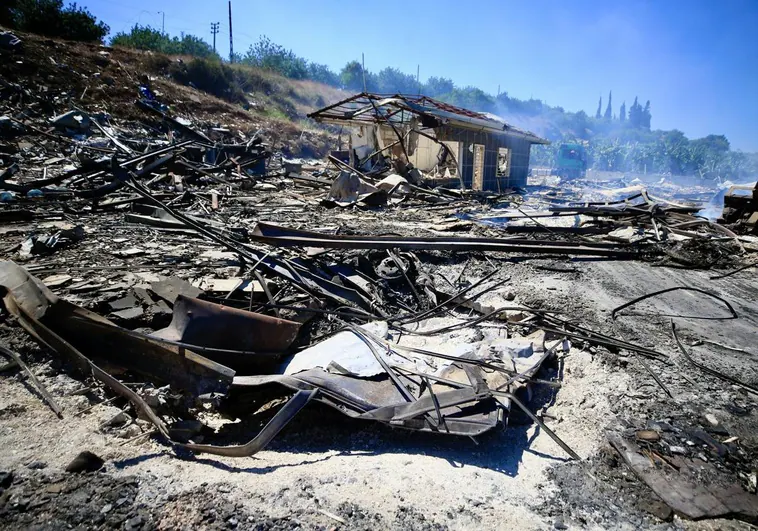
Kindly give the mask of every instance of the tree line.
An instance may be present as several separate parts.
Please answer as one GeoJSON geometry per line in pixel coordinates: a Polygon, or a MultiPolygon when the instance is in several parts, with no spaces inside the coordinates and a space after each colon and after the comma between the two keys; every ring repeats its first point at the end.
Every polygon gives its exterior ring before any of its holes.
{"type": "MultiPolygon", "coordinates": [[[[693,175],[706,180],[739,180],[748,178],[758,173],[758,153],[746,153],[731,150],[729,140],[723,135],[709,135],[703,138],[690,140],[679,129],[669,131],[651,131],[638,138],[632,138],[621,136],[600,136],[587,143],[589,161],[592,168],[605,171],[682,175],[693,175]]],[[[548,146],[533,146],[532,151],[532,163],[537,166],[551,166],[561,143],[556,142],[548,146]]]]}
{"type": "MultiPolygon", "coordinates": [[[[651,130],[651,101],[641,105],[636,97],[628,109],[624,100],[615,114],[610,92],[604,109],[601,95],[594,117],[582,111],[568,112],[559,106],[551,106],[538,99],[521,100],[503,92],[493,95],[473,86],[458,87],[450,78],[431,76],[423,81],[396,68],[386,67],[376,72],[365,70],[357,60],[350,61],[337,73],[326,65],[310,61],[263,36],[245,52],[231,56],[232,62],[267,70],[292,79],[311,80],[354,92],[366,91],[382,93],[421,94],[476,111],[492,113],[531,124],[535,132],[554,142],[551,146],[535,146],[532,151],[534,164],[549,164],[562,141],[578,141],[587,144],[593,167],[606,170],[692,174],[708,177],[738,178],[750,171],[758,171],[758,155],[731,151],[728,139],[722,135],[710,135],[701,139],[690,140],[680,131],[651,130]]],[[[96,19],[90,12],[74,3],[64,6],[62,0],[4,0],[0,10],[0,25],[61,38],[102,43],[109,30],[108,25],[96,19]]],[[[151,27],[136,24],[130,31],[115,33],[109,44],[175,55],[188,55],[221,63],[222,59],[205,40],[193,35],[170,36],[151,27]]]]}
{"type": "Polygon", "coordinates": [[[600,96],[597,110],[595,116],[595,120],[603,120],[606,122],[616,121],[621,122],[628,122],[631,127],[650,130],[652,117],[650,100],[648,100],[643,108],[638,102],[637,96],[635,96],[634,102],[630,108],[627,119],[627,113],[625,100],[620,107],[618,116],[613,112],[612,101],[612,91],[609,93],[607,106],[604,113],[601,115],[602,103],[602,96],[600,96]]]}
{"type": "Polygon", "coordinates": [[[172,37],[148,26],[135,25],[129,33],[119,32],[112,37],[110,42],[111,46],[118,46],[158,52],[170,55],[185,55],[203,58],[212,58],[220,60],[220,58],[208,43],[202,39],[193,35],[182,34],[181,37],[172,37]]]}

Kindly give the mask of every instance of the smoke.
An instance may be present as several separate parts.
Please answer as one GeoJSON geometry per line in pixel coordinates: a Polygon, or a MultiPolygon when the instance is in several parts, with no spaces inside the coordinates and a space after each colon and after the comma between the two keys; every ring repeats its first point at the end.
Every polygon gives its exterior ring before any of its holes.
{"type": "Polygon", "coordinates": [[[553,141],[558,141],[563,137],[563,133],[548,113],[532,114],[521,113],[512,111],[502,105],[498,105],[496,114],[503,120],[514,127],[531,132],[543,138],[553,141]]]}
{"type": "MultiPolygon", "coordinates": [[[[729,188],[736,184],[728,180],[718,184],[718,190],[704,207],[698,213],[698,215],[705,217],[712,221],[715,220],[721,216],[724,204],[724,197],[729,188]]],[[[758,184],[755,181],[751,182],[740,182],[739,185],[744,185],[754,187],[758,184]]]]}

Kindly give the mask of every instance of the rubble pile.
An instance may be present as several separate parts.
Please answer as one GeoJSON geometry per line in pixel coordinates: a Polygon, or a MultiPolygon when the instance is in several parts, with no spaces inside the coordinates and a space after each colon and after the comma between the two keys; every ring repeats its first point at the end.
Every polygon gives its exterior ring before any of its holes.
{"type": "MultiPolygon", "coordinates": [[[[513,409],[527,415],[573,459],[580,457],[528,407],[533,388],[559,389],[558,375],[542,369],[580,344],[661,362],[669,357],[655,348],[614,337],[550,308],[531,307],[508,290],[508,260],[538,256],[562,259],[645,260],[659,265],[673,261],[691,267],[740,264],[756,242],[697,215],[701,206],[655,197],[643,189],[617,200],[589,201],[558,186],[492,191],[463,189],[445,179],[449,166],[434,175],[420,171],[397,148],[388,155],[334,152],[327,160],[290,160],[264,141],[265,130],[245,132],[180,116],[154,93],[148,81],[134,82],[134,111],[127,120],[80,106],[68,95],[40,92],[3,80],[0,127],[0,215],[3,238],[0,278],[5,326],[22,328],[104,401],[125,400],[132,405],[103,422],[103,431],[127,439],[151,437],[177,450],[244,458],[261,450],[297,415],[309,415],[312,401],[327,404],[346,416],[399,428],[472,438],[506,424],[513,409]],[[222,444],[224,428],[212,429],[206,420],[214,415],[219,426],[242,409],[268,411],[265,426],[242,444],[222,444]]],[[[400,147],[419,124],[395,124],[376,108],[360,111],[396,128],[400,147]]],[[[650,434],[649,458],[676,469],[674,443],[656,451],[650,434]]],[[[614,441],[620,452],[640,456],[627,439],[614,441]]],[[[720,443],[706,434],[696,437],[721,456],[720,443]]],[[[60,415],[54,396],[37,383],[46,402],[60,415]]]]}

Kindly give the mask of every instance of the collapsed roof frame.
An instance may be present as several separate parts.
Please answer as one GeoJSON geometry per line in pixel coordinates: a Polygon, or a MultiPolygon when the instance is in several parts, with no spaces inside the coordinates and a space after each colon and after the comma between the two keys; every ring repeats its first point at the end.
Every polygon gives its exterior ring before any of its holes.
{"type": "Polygon", "coordinates": [[[520,137],[534,144],[549,144],[549,141],[539,137],[533,133],[520,129],[490,115],[473,111],[442,102],[426,96],[415,96],[398,94],[390,95],[363,92],[311,113],[307,116],[319,122],[356,126],[373,124],[406,125],[415,117],[420,117],[422,127],[432,129],[444,126],[458,127],[469,130],[520,137]]]}
{"type": "MultiPolygon", "coordinates": [[[[391,129],[397,141],[389,142],[387,138],[378,144],[368,157],[363,156],[355,167],[361,167],[366,160],[388,149],[402,149],[405,162],[410,162],[415,150],[415,141],[411,140],[413,134],[425,137],[441,146],[454,162],[461,189],[500,191],[508,188],[521,187],[527,184],[530,150],[532,144],[550,144],[545,140],[530,132],[516,128],[494,115],[472,111],[420,95],[415,96],[399,94],[390,95],[362,92],[307,115],[318,122],[344,126],[357,129],[374,128],[378,135],[379,130],[391,129]],[[507,157],[507,172],[501,174],[499,169],[501,156],[507,157]],[[450,142],[455,142],[458,147],[451,150],[450,142]]],[[[416,159],[413,165],[424,171],[416,159]]]]}

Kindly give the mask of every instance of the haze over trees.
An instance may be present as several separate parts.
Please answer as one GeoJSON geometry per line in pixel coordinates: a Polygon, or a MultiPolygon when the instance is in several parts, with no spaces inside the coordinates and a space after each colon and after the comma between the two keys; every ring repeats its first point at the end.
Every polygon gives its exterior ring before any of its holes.
{"type": "Polygon", "coordinates": [[[610,121],[613,119],[612,98],[612,92],[609,92],[608,103],[604,116],[605,121],[610,121]]]}
{"type": "MultiPolygon", "coordinates": [[[[273,72],[292,79],[311,80],[354,92],[367,91],[383,93],[423,94],[458,106],[499,115],[518,127],[530,130],[552,141],[552,146],[534,146],[532,160],[535,165],[550,165],[560,143],[565,141],[584,142],[588,147],[592,165],[597,169],[642,172],[658,172],[738,179],[751,172],[758,172],[758,156],[731,151],[728,139],[722,135],[709,135],[700,139],[690,140],[679,130],[652,130],[652,105],[648,99],[642,106],[636,94],[628,109],[624,100],[615,115],[611,91],[604,110],[602,95],[593,118],[583,111],[571,112],[533,98],[527,100],[511,97],[506,91],[493,95],[475,86],[458,86],[451,79],[435,75],[423,81],[389,66],[376,72],[365,70],[357,60],[350,61],[337,73],[326,65],[313,62],[263,36],[245,52],[234,56],[233,62],[273,72]]],[[[64,6],[63,0],[3,0],[0,10],[0,25],[60,38],[101,43],[109,31],[109,26],[75,3],[64,6]]],[[[244,94],[242,87],[229,87],[236,82],[225,62],[204,39],[192,35],[170,36],[148,26],[135,25],[129,32],[119,32],[111,38],[109,44],[175,55],[184,55],[199,58],[188,65],[185,75],[192,78],[192,71],[203,72],[204,82],[195,85],[221,97],[234,93],[238,101],[244,94]],[[223,77],[224,83],[213,83],[223,77]]]]}
{"type": "MultiPolygon", "coordinates": [[[[579,141],[587,144],[593,168],[605,170],[696,175],[705,178],[738,179],[758,170],[758,157],[732,151],[724,135],[712,135],[691,141],[680,131],[652,130],[652,105],[648,99],[643,107],[636,95],[629,109],[623,101],[615,116],[611,91],[604,111],[602,95],[594,118],[583,111],[567,112],[561,107],[548,105],[538,99],[521,100],[502,92],[494,96],[474,86],[459,87],[449,78],[432,76],[423,81],[392,67],[386,67],[376,72],[364,70],[359,60],[350,61],[337,73],[325,65],[309,61],[264,36],[244,53],[235,55],[234,62],[268,70],[293,79],[309,79],[353,92],[367,91],[382,93],[421,94],[473,110],[500,115],[515,125],[528,129],[551,140],[552,146],[534,146],[532,160],[535,165],[550,165],[562,141],[579,141]]],[[[156,39],[141,44],[166,53],[194,54],[187,51],[171,52],[157,45],[164,40],[156,39]]],[[[130,46],[129,41],[117,36],[111,44],[130,46]]]]}

